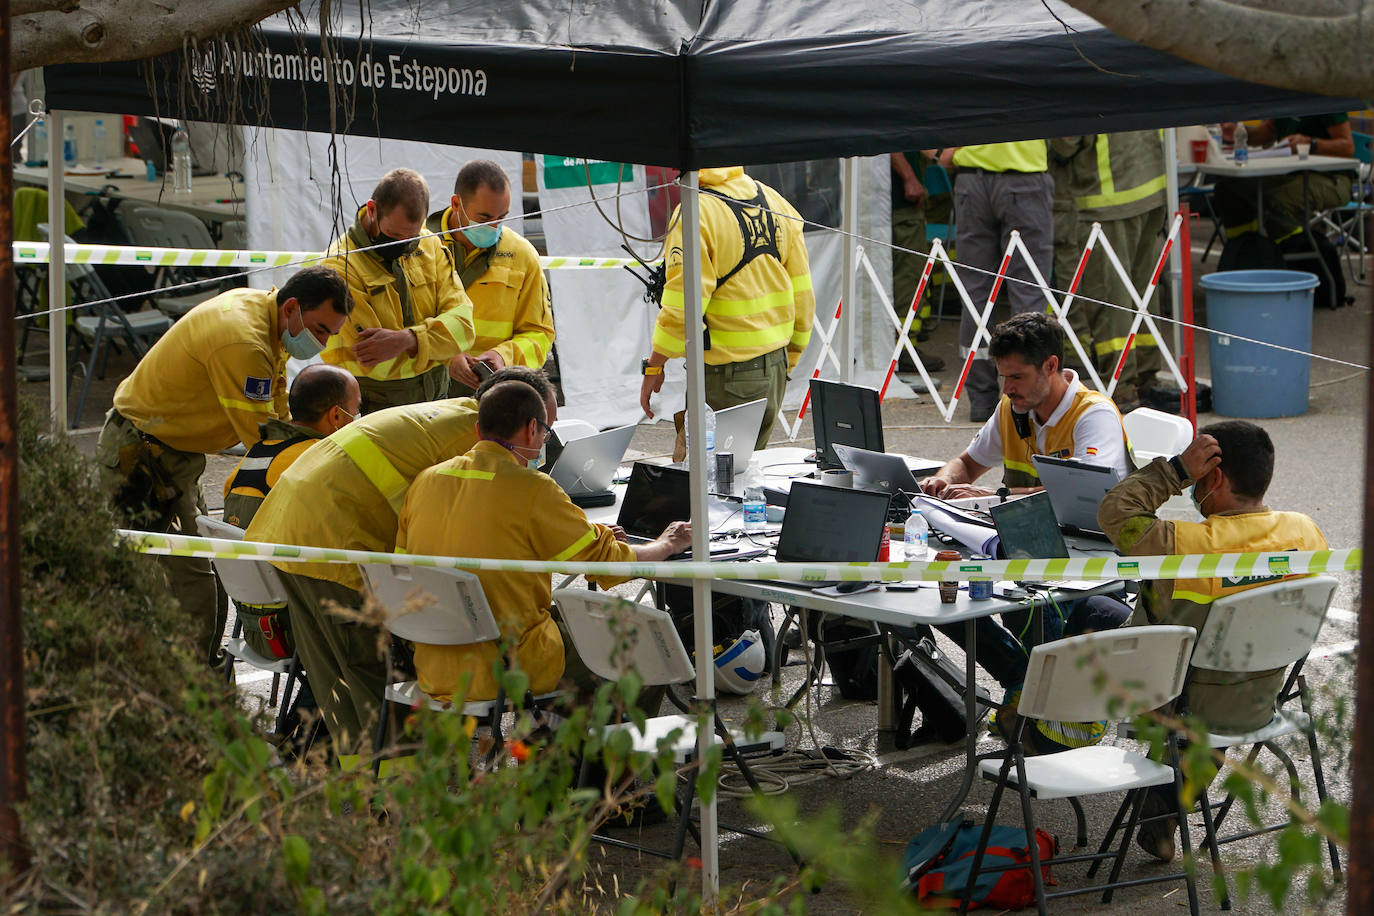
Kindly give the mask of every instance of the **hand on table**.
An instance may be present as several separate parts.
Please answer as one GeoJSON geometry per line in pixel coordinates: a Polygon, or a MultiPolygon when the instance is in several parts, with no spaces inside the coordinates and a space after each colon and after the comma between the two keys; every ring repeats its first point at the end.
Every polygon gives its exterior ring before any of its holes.
{"type": "Polygon", "coordinates": [[[690,548],[692,534],[691,523],[683,521],[676,521],[669,524],[658,539],[668,544],[674,553],[679,553],[690,548]]]}
{"type": "Polygon", "coordinates": [[[620,542],[627,542],[627,536],[624,528],[618,525],[609,525],[611,526],[606,526],[616,540],[620,542]]]}
{"type": "Polygon", "coordinates": [[[414,354],[419,346],[414,332],[408,329],[395,330],[380,328],[365,328],[359,333],[358,338],[353,347],[355,358],[365,370],[405,353],[414,354]]]}

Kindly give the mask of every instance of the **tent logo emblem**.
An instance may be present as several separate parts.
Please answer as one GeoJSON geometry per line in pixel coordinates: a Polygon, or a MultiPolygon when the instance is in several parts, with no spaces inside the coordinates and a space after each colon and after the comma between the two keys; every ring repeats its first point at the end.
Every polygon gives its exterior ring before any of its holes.
{"type": "Polygon", "coordinates": [[[207,95],[213,93],[217,87],[213,55],[191,55],[191,76],[196,85],[207,95]]]}

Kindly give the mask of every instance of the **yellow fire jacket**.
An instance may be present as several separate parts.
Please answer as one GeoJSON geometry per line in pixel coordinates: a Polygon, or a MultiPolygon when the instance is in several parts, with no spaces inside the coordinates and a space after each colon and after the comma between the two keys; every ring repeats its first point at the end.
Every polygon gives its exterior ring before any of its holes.
{"type": "MultiPolygon", "coordinates": [[[[417,554],[510,559],[601,562],[634,561],[634,550],[615,539],[607,527],[590,523],[551,477],[521,465],[504,446],[484,439],[464,455],[422,472],[408,492],[397,532],[396,551],[417,554]]],[[[476,573],[515,662],[529,677],[533,693],[549,692],[556,687],[565,667],[562,640],[549,611],[552,595],[550,574],[483,572],[476,573]]],[[[498,690],[491,669],[500,652],[495,642],[473,646],[415,645],[415,665],[421,688],[437,699],[448,700],[470,674],[467,700],[494,699],[498,690]]],[[[605,586],[622,580],[595,579],[605,586]]]]}
{"type": "MultiPolygon", "coordinates": [[[[276,482],[249,525],[244,539],[261,542],[389,552],[395,544],[398,514],[410,483],[426,468],[467,451],[475,442],[477,402],[463,397],[390,408],[360,418],[309,448],[276,482]]],[[[283,571],[338,583],[354,590],[361,590],[362,578],[355,565],[319,563],[277,563],[283,571]]]]}
{"type": "Polygon", "coordinates": [[[261,440],[248,449],[247,453],[224,483],[224,521],[246,529],[263,500],[285,471],[313,444],[324,437],[318,430],[273,418],[260,425],[261,440]]]}
{"type": "Polygon", "coordinates": [[[1052,143],[1056,153],[1062,158],[1069,158],[1069,189],[1081,219],[1088,222],[1126,219],[1165,205],[1166,201],[1165,157],[1162,136],[1158,129],[1055,139],[1052,143]]]}
{"type": "Polygon", "coordinates": [[[280,338],[276,290],[244,289],[233,289],[195,307],[160,338],[116,390],[113,406],[138,429],[183,452],[214,453],[239,441],[250,447],[260,439],[259,423],[271,417],[287,418],[286,356],[280,338]]]}
{"type": "Polygon", "coordinates": [[[331,339],[322,355],[323,361],[340,366],[356,376],[382,381],[412,378],[449,361],[453,356],[470,349],[473,341],[472,304],[455,274],[452,258],[440,240],[425,231],[413,253],[398,260],[406,280],[405,289],[400,289],[395,275],[370,251],[351,254],[365,236],[358,220],[349,232],[330,246],[324,263],[346,278],[355,308],[339,334],[331,339]],[[353,346],[363,328],[408,329],[414,331],[419,345],[414,356],[403,354],[364,370],[354,355],[353,346]]]}
{"type": "Polygon", "coordinates": [[[488,265],[485,272],[463,285],[473,304],[473,321],[476,338],[467,351],[475,355],[494,349],[507,364],[539,368],[544,365],[555,336],[549,287],[533,245],[509,227],[504,227],[497,245],[487,255],[480,249],[469,252],[460,244],[458,231],[448,229],[452,207],[430,215],[426,226],[443,240],[461,276],[484,256],[488,265]]]}
{"type": "MultiPolygon", "coordinates": [[[[1119,483],[1103,500],[1097,517],[1103,530],[1123,553],[1130,555],[1155,555],[1324,550],[1329,545],[1315,523],[1303,514],[1261,508],[1254,511],[1210,514],[1202,523],[1157,519],[1155,511],[1185,487],[1166,458],[1157,458],[1119,483]]],[[[1259,728],[1270,721],[1285,672],[1281,669],[1247,674],[1196,670],[1191,672],[1187,693],[1189,711],[1203,719],[1211,730],[1235,733],[1259,728]]],[[[1280,573],[1271,577],[1167,579],[1142,583],[1141,600],[1133,619],[1136,623],[1173,624],[1202,628],[1213,600],[1293,576],[1280,573]]]]}
{"type": "MultiPolygon", "coordinates": [[[[816,307],[800,215],[778,192],[746,176],[741,166],[703,169],[698,173],[702,190],[700,201],[702,249],[702,289],[705,322],[710,334],[710,349],[703,354],[706,364],[717,365],[746,361],[781,348],[787,349],[789,373],[794,369],[810,338],[816,307]],[[745,205],[735,208],[719,198],[721,194],[745,205]],[[766,203],[767,211],[754,202],[759,194],[766,203]]],[[[653,351],[669,358],[685,355],[682,227],[679,211],[674,213],[667,242],[666,283],[652,341],[653,351]]]]}

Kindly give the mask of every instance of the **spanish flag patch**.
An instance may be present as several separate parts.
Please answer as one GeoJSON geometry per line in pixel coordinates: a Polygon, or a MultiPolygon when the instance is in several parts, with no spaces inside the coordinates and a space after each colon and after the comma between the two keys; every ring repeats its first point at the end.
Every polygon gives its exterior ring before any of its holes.
{"type": "Polygon", "coordinates": [[[1088,456],[1096,456],[1098,453],[1098,449],[1094,447],[1087,447],[1085,450],[1085,454],[1088,456]]]}

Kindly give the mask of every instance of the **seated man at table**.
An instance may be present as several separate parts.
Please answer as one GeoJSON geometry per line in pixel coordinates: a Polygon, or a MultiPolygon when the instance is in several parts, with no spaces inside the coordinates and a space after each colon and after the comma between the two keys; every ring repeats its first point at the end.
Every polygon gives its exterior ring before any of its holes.
{"type": "MultiPolygon", "coordinates": [[[[409,488],[399,519],[395,550],[415,554],[549,561],[604,562],[661,561],[690,547],[691,525],[673,521],[658,539],[645,545],[630,545],[617,540],[621,533],[589,521],[552,478],[536,469],[551,431],[545,420],[546,406],[538,391],[523,382],[509,380],[484,391],[477,413],[477,442],[469,452],[423,471],[409,488]]],[[[552,692],[564,674],[581,688],[593,681],[550,611],[552,596],[550,573],[477,572],[508,649],[505,657],[528,675],[532,693],[552,692]]],[[[498,686],[491,673],[502,648],[494,642],[471,646],[415,644],[415,666],[421,688],[437,699],[448,700],[470,679],[465,696],[468,701],[494,699],[498,686]]],[[[642,693],[639,704],[651,715],[656,713],[662,689],[642,693]]],[[[605,586],[623,580],[592,579],[605,586]]]]}
{"type": "MultiPolygon", "coordinates": [[[[973,485],[991,466],[1003,465],[1003,484],[1015,495],[1042,490],[1030,456],[1048,455],[1113,466],[1124,475],[1129,469],[1129,450],[1121,417],[1110,398],[1083,386],[1074,371],[1062,369],[1064,330],[1045,313],[1022,313],[994,327],[989,351],[1003,380],[1004,396],[968,448],[921,485],[927,494],[945,499],[992,494],[990,489],[973,485]]],[[[1017,701],[1029,654],[1021,639],[989,616],[977,619],[977,662],[1003,686],[1007,704],[1017,701]]],[[[1091,601],[1078,603],[1068,614],[1044,613],[1043,630],[1046,640],[1119,625],[1125,614],[1100,615],[1091,601]]],[[[1054,732],[1044,750],[1097,742],[1104,728],[1095,723],[1041,723],[1040,731],[1054,732]]],[[[1002,615],[1005,623],[1024,636],[1031,620],[1028,611],[1002,615]]],[[[952,624],[939,630],[963,648],[965,644],[965,626],[952,624]]]]}
{"type": "MultiPolygon", "coordinates": [[[[1261,232],[1275,243],[1281,243],[1303,230],[1307,214],[1340,206],[1351,199],[1352,183],[1358,164],[1352,157],[1350,172],[1297,172],[1297,159],[1293,159],[1294,172],[1259,178],[1222,177],[1215,182],[1214,208],[1229,240],[1249,232],[1261,232]],[[1264,226],[1258,225],[1261,190],[1264,226]]],[[[1326,114],[1265,120],[1248,131],[1248,144],[1269,147],[1283,140],[1295,153],[1299,144],[1309,143],[1312,156],[1354,157],[1353,137],[1347,113],[1326,114]]],[[[1233,136],[1234,123],[1222,123],[1223,136],[1233,136]]]]}
{"type": "MultiPolygon", "coordinates": [[[[1274,469],[1274,446],[1267,432],[1253,423],[1236,420],[1207,425],[1181,454],[1170,459],[1158,458],[1121,482],[1106,496],[1099,511],[1099,523],[1124,555],[1158,555],[1325,550],[1329,545],[1315,523],[1303,513],[1273,511],[1262,503],[1274,469]],[[1168,521],[1156,517],[1157,509],[1192,483],[1194,502],[1204,522],[1168,521]]],[[[1285,671],[1277,669],[1254,675],[1194,670],[1177,709],[1203,719],[1211,730],[1234,733],[1254,730],[1270,722],[1285,671]]],[[[1141,599],[1133,614],[1131,623],[1183,625],[1201,629],[1212,601],[1291,576],[1274,577],[1165,579],[1141,583],[1141,599]]],[[[1173,820],[1142,824],[1137,839],[1144,850],[1168,862],[1174,855],[1173,820]]],[[[1162,814],[1174,809],[1171,785],[1147,796],[1142,815],[1162,814]]]]}
{"type": "Polygon", "coordinates": [[[1019,314],[993,328],[989,350],[1003,383],[1003,397],[967,449],[922,483],[924,493],[944,499],[992,495],[994,490],[974,485],[994,464],[1003,466],[1003,484],[1013,494],[1025,494],[1043,489],[1030,457],[1040,455],[1067,458],[1114,467],[1123,475],[1130,471],[1129,449],[1121,416],[1111,399],[1082,385],[1075,371],[1063,368],[1064,330],[1050,316],[1039,312],[1019,314]]]}

